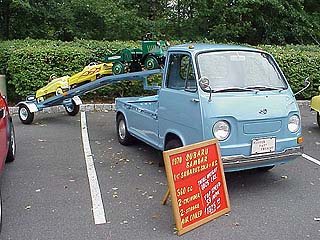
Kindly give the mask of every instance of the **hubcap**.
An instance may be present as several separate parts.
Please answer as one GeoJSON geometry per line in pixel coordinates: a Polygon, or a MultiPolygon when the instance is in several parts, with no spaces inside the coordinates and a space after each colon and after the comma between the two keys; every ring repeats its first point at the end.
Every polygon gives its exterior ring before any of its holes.
{"type": "Polygon", "coordinates": [[[118,128],[119,135],[122,140],[125,138],[126,132],[126,128],[125,123],[122,119],[119,123],[119,130],[118,128]]]}
{"type": "Polygon", "coordinates": [[[20,111],[20,117],[22,120],[26,120],[28,116],[28,113],[26,108],[21,108],[20,111]]]}
{"type": "Polygon", "coordinates": [[[66,106],[66,110],[69,112],[72,112],[73,110],[73,105],[71,106],[66,106]]]}
{"type": "Polygon", "coordinates": [[[149,70],[151,70],[156,68],[156,64],[157,64],[155,59],[153,58],[149,58],[146,63],[148,71],[149,70]]]}

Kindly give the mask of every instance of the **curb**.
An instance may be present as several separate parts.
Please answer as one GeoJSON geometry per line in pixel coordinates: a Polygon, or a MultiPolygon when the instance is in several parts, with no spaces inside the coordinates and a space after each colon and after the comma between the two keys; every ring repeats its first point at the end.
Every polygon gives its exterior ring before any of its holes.
{"type": "MultiPolygon", "coordinates": [[[[80,111],[89,112],[103,112],[114,111],[115,109],[115,104],[84,104],[80,105],[80,111]]],[[[59,106],[55,106],[46,108],[42,110],[42,112],[47,113],[56,113],[65,112],[65,110],[64,106],[60,105],[59,106]]],[[[9,107],[10,113],[11,114],[18,114],[19,108],[20,107],[9,107]]]]}

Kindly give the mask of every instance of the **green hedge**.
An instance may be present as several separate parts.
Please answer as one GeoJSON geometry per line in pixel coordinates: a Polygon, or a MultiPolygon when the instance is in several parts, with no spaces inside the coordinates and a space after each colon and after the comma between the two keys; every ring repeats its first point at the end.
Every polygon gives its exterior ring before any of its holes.
{"type": "MultiPolygon", "coordinates": [[[[141,42],[126,41],[128,42],[116,41],[111,42],[105,41],[96,41],[78,40],[71,42],[40,40],[26,39],[28,40],[0,41],[0,74],[6,74],[8,82],[8,94],[10,102],[16,102],[24,98],[28,95],[35,94],[35,91],[46,84],[50,75],[55,74],[59,76],[74,74],[82,70],[84,66],[93,61],[103,60],[106,54],[125,47],[139,47],[141,42]]],[[[314,95],[318,94],[318,87],[320,84],[320,50],[318,46],[293,46],[259,46],[258,47],[271,53],[275,57],[287,78],[294,92],[302,88],[304,79],[309,76],[312,83],[308,90],[302,93],[298,98],[309,99],[314,95]]],[[[128,96],[145,94],[142,89],[142,82],[125,82],[108,86],[88,94],[85,96],[88,100],[93,98],[93,96],[103,99],[112,99],[118,96],[128,96]]],[[[178,44],[176,42],[171,44],[178,44]]]]}

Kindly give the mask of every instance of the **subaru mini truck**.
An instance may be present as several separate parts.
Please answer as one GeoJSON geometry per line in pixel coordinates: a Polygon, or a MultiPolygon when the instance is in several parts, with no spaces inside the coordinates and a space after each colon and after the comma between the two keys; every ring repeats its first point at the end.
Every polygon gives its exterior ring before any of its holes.
{"type": "Polygon", "coordinates": [[[294,95],[284,75],[273,57],[267,52],[247,47],[224,45],[199,44],[171,46],[168,51],[163,76],[162,85],[157,94],[152,96],[120,98],[116,98],[116,118],[119,143],[126,145],[130,144],[133,138],[137,138],[161,151],[191,144],[214,138],[218,139],[225,171],[236,171],[255,168],[263,170],[269,170],[275,166],[293,160],[302,154],[301,116],[294,95]]]}

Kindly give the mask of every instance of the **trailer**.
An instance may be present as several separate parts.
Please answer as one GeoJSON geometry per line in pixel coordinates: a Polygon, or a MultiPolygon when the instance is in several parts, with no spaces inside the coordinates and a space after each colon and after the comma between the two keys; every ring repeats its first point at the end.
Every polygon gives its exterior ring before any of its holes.
{"type": "Polygon", "coordinates": [[[152,70],[115,75],[103,77],[92,82],[90,82],[53,97],[51,97],[45,100],[40,102],[33,96],[27,97],[25,101],[20,102],[16,105],[19,107],[19,117],[20,121],[24,124],[30,124],[33,122],[35,113],[49,107],[57,106],[61,105],[65,107],[67,114],[71,116],[75,116],[79,112],[82,102],[79,96],[83,95],[91,91],[104,87],[104,86],[124,81],[143,80],[143,86],[145,90],[156,90],[160,89],[160,86],[154,85],[148,85],[147,80],[149,76],[162,73],[162,69],[156,69],[152,70]]]}

